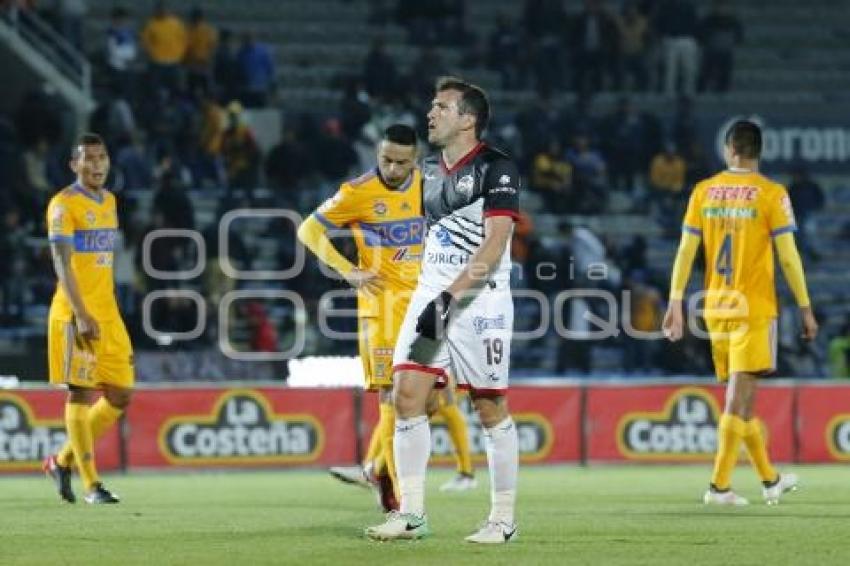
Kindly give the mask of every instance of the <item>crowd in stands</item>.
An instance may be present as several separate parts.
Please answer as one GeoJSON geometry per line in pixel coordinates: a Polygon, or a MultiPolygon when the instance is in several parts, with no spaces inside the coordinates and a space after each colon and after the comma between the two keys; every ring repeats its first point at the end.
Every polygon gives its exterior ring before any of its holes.
{"type": "MultiPolygon", "coordinates": [[[[659,328],[668,273],[653,271],[647,259],[648,240],[641,234],[626,242],[610,242],[568,217],[610,213],[614,197],[625,197],[628,213],[642,214],[661,227],[666,239],[675,241],[690,187],[714,167],[698,137],[698,91],[730,89],[735,46],[742,40],[742,27],[725,2],[717,1],[700,17],[692,0],[625,1],[617,11],[601,0],[586,0],[578,13],[566,13],[558,0],[525,0],[521,27],[501,17],[488,37],[475,38],[468,30],[464,1],[375,3],[371,23],[403,22],[421,53],[408,74],[403,73],[381,39],[374,41],[359,71],[337,79],[344,94],[336,114],[294,113],[276,98],[276,69],[272,48],[250,32],[236,33],[207,18],[199,7],[182,17],[160,2],[148,18],[116,5],[104,35],[81,42],[60,23],[54,24],[98,64],[98,104],[89,128],[105,136],[113,158],[110,186],[119,196],[123,237],[119,253],[131,258],[115,266],[119,299],[139,348],[155,346],[141,331],[141,296],[166,284],[143,274],[139,250],[146,234],[160,228],[197,229],[204,235],[208,270],[194,282],[213,308],[237,282],[220,272],[218,224],[197,225],[194,194],[213,195],[219,202],[216,218],[239,206],[275,206],[308,213],[342,180],[372,166],[375,142],[389,123],[408,123],[422,132],[434,78],[444,72],[436,46],[452,45],[464,51],[465,64],[486,66],[499,72],[504,89],[533,84],[540,95],[514,116],[500,116],[491,128],[490,139],[516,156],[531,192],[540,200],[518,224],[513,245],[514,259],[526,276],[516,283],[553,297],[564,289],[597,288],[630,298],[625,304],[632,329],[648,332],[659,328]],[[245,115],[269,106],[283,110],[284,121],[279,141],[264,153],[245,115]],[[637,109],[630,94],[650,89],[670,95],[672,111],[662,116],[637,109]],[[536,236],[533,218],[538,211],[563,215],[556,242],[536,236]],[[599,107],[594,95],[599,90],[622,91],[612,108],[599,107]],[[555,278],[535,277],[535,267],[548,261],[560,267],[555,278]],[[574,105],[565,108],[553,94],[567,89],[577,92],[574,105]],[[152,193],[150,211],[140,216],[136,203],[141,193],[152,193]],[[606,266],[601,282],[587,274],[596,266],[606,266]]],[[[31,92],[14,116],[0,119],[0,196],[3,212],[1,316],[4,324],[23,324],[26,304],[48,304],[54,286],[47,249],[24,243],[44,234],[43,212],[52,191],[72,181],[67,165],[67,110],[52,92],[31,92]]],[[[659,343],[620,335],[601,342],[559,341],[552,371],[591,371],[594,347],[615,347],[623,357],[620,366],[647,373],[659,368],[672,373],[711,368],[705,343],[689,341],[659,356],[659,343]]],[[[801,225],[824,204],[823,191],[803,168],[794,172],[791,194],[801,225]]],[[[252,302],[238,313],[249,326],[251,349],[264,351],[281,338],[262,304],[252,302]]],[[[150,251],[153,264],[159,270],[186,268],[198,259],[191,244],[161,238],[150,251]]],[[[151,312],[155,328],[182,331],[195,324],[191,300],[167,299],[151,312]]],[[[306,271],[285,285],[302,295],[314,311],[322,292],[343,286],[323,276],[310,260],[306,271]]],[[[571,331],[589,333],[586,310],[605,317],[607,305],[589,299],[570,302],[560,314],[571,331]]],[[[279,242],[272,270],[291,266],[295,245],[293,226],[283,221],[272,223],[267,234],[279,242]]],[[[249,269],[256,252],[237,229],[229,232],[228,250],[234,264],[249,269]]],[[[834,367],[848,368],[846,335],[829,348],[834,367]]],[[[216,342],[212,319],[210,331],[197,347],[216,342]]],[[[804,238],[800,244],[809,259],[818,254],[804,238]]]]}

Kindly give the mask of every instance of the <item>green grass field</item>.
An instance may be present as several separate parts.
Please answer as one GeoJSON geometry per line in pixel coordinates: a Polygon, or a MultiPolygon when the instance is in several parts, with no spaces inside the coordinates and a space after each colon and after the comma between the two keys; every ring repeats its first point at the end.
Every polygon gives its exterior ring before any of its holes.
{"type": "Polygon", "coordinates": [[[0,564],[123,564],[237,564],[244,566],[259,564],[417,564],[590,564],[608,566],[617,564],[734,565],[848,564],[850,553],[850,470],[846,467],[799,467],[802,491],[788,495],[779,506],[769,507],[761,502],[759,485],[750,469],[742,467],[736,473],[738,491],[755,503],[746,508],[705,508],[699,501],[709,473],[709,467],[542,467],[521,469],[518,515],[521,536],[515,544],[482,548],[462,541],[485,515],[489,504],[485,470],[479,470],[479,490],[461,494],[441,494],[436,487],[450,475],[447,469],[430,472],[427,500],[433,537],[420,542],[376,543],[362,538],[363,527],[381,520],[368,490],[338,483],[321,471],[183,474],[138,474],[108,477],[106,484],[122,496],[123,502],[116,506],[60,505],[49,480],[39,476],[0,478],[0,564]]]}

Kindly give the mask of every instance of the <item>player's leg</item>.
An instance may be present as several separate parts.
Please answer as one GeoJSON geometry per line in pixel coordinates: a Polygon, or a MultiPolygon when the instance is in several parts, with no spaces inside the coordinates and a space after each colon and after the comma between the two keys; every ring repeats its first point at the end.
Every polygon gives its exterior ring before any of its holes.
{"type": "Polygon", "coordinates": [[[464,491],[473,489],[477,487],[472,464],[468,432],[465,418],[456,401],[456,396],[453,386],[448,386],[435,392],[433,403],[433,411],[429,409],[429,415],[436,414],[443,418],[454,447],[457,464],[457,475],[440,487],[440,491],[464,491]]]}
{"type": "Polygon", "coordinates": [[[367,537],[378,540],[417,539],[427,536],[429,531],[424,508],[424,497],[425,479],[431,448],[430,428],[427,413],[427,400],[438,378],[435,374],[420,370],[406,369],[395,373],[393,394],[396,422],[393,444],[399,492],[399,513],[389,515],[385,523],[365,529],[367,537]]]}
{"type": "MultiPolygon", "coordinates": [[[[86,419],[86,425],[93,441],[112,428],[130,404],[134,382],[133,354],[128,334],[121,319],[110,321],[100,323],[101,335],[95,348],[96,364],[93,375],[103,393],[102,397],[92,406],[86,419]]],[[[103,486],[99,479],[95,482],[87,485],[86,502],[92,504],[110,504],[119,502],[119,498],[103,486]]],[[[79,456],[75,450],[75,459],[79,456]]]]}
{"type": "MultiPolygon", "coordinates": [[[[776,319],[750,321],[747,332],[732,338],[731,366],[752,375],[755,383],[757,379],[775,371],[777,344],[776,319]]],[[[761,423],[755,415],[755,384],[754,386],[746,417],[743,441],[751,462],[763,485],[763,497],[768,504],[776,504],[783,493],[797,489],[797,477],[793,474],[779,474],[771,463],[762,429],[761,423]]]]}
{"type": "Polygon", "coordinates": [[[744,380],[739,380],[737,375],[730,376],[730,337],[736,329],[735,324],[724,321],[708,320],[707,324],[711,340],[712,355],[718,380],[727,384],[726,399],[726,407],[719,420],[717,435],[717,448],[710,485],[703,497],[704,504],[722,504],[741,505],[749,503],[744,499],[731,490],[731,475],[737,461],[744,430],[744,424],[740,416],[729,411],[732,406],[737,407],[748,383],[744,380]]]}
{"type": "MultiPolygon", "coordinates": [[[[379,430],[381,454],[384,464],[384,472],[388,475],[395,501],[399,496],[399,492],[394,453],[394,440],[396,420],[393,404],[392,388],[383,386],[379,390],[380,403],[379,407],[380,417],[378,426],[379,430]]],[[[397,503],[393,505],[384,504],[385,510],[397,509],[397,503]]],[[[382,494],[382,501],[390,494],[382,494]]]]}
{"type": "Polygon", "coordinates": [[[475,408],[484,427],[485,443],[491,487],[491,510],[486,522],[476,533],[465,538],[469,542],[491,544],[505,543],[516,538],[518,532],[514,515],[517,486],[519,455],[517,430],[514,422],[507,409],[506,399],[503,393],[487,392],[473,390],[471,394],[475,408]]]}

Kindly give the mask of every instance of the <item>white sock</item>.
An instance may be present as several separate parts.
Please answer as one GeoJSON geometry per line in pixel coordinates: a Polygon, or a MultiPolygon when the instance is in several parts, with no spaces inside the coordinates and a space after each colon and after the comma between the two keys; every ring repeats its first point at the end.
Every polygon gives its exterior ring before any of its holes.
{"type": "Polygon", "coordinates": [[[424,487],[428,461],[431,449],[431,444],[429,418],[425,415],[406,419],[396,418],[396,425],[394,437],[394,455],[400,494],[400,512],[420,515],[424,515],[424,487]]]}
{"type": "Polygon", "coordinates": [[[494,427],[485,430],[485,442],[491,486],[491,512],[488,520],[513,524],[519,459],[517,430],[512,418],[509,416],[494,427]]]}

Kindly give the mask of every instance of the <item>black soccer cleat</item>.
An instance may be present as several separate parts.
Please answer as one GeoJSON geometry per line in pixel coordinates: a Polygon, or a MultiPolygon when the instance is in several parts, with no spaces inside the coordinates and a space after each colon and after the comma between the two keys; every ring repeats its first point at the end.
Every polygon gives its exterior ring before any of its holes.
{"type": "Polygon", "coordinates": [[[76,497],[71,486],[72,469],[69,467],[64,467],[59,465],[55,455],[50,455],[43,462],[42,468],[45,474],[54,481],[61,500],[68,503],[76,503],[76,497]]]}
{"type": "Polygon", "coordinates": [[[85,496],[85,502],[91,504],[116,504],[120,502],[119,498],[104,487],[102,483],[99,482],[94,484],[92,488],[85,496]]]}

